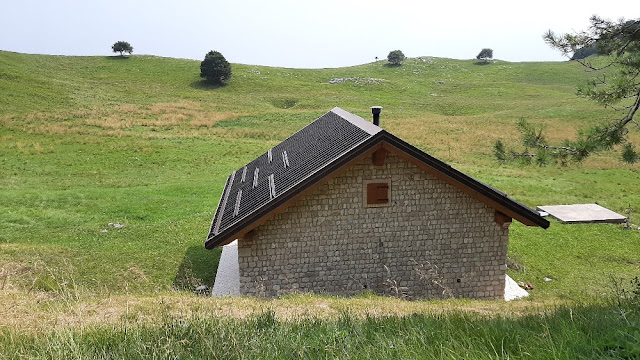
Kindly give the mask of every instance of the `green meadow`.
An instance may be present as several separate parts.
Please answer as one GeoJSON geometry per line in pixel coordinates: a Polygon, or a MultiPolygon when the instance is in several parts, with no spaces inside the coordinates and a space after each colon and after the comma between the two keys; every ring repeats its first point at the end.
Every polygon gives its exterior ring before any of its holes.
{"type": "MultiPolygon", "coordinates": [[[[481,66],[474,61],[424,57],[408,60],[400,67],[387,67],[383,61],[345,68],[304,70],[232,64],[233,78],[225,87],[208,86],[199,79],[199,61],[148,56],[112,57],[80,57],[29,55],[0,51],[0,357],[91,358],[126,357],[209,358],[517,358],[531,356],[554,358],[639,356],[640,317],[640,286],[629,282],[640,273],[640,166],[621,163],[617,149],[598,154],[577,165],[543,167],[496,163],[491,147],[498,138],[515,147],[519,140],[516,124],[520,117],[546,128],[551,140],[574,138],[577,130],[618,114],[574,95],[576,87],[594,75],[573,62],[525,63],[493,62],[481,66]],[[536,285],[529,298],[512,303],[455,299],[413,302],[370,296],[347,299],[299,294],[281,299],[213,299],[194,294],[195,286],[212,285],[221,250],[206,251],[203,244],[227,175],[336,106],[369,119],[371,105],[383,105],[381,125],[390,132],[529,206],[595,202],[620,213],[629,212],[634,231],[618,225],[563,225],[553,220],[548,231],[513,223],[509,248],[510,277],[536,285]],[[381,349],[372,355],[371,346],[381,349]]],[[[631,130],[630,139],[640,143],[640,132],[631,130]]]]}

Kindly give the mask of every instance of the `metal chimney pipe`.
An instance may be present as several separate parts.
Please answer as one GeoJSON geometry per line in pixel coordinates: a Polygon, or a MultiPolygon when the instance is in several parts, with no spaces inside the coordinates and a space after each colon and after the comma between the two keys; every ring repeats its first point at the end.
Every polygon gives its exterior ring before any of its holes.
{"type": "Polygon", "coordinates": [[[373,117],[373,124],[377,126],[379,126],[380,122],[380,114],[383,107],[381,106],[372,106],[371,109],[373,117]]]}

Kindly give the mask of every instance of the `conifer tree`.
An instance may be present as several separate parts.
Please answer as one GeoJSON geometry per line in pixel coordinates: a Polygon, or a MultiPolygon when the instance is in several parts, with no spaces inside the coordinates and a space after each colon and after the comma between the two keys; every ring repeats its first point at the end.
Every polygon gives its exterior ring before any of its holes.
{"type": "Polygon", "coordinates": [[[565,56],[569,58],[582,49],[595,48],[600,56],[572,60],[598,75],[577,90],[577,95],[588,98],[612,110],[619,115],[590,128],[579,130],[577,140],[566,140],[560,145],[550,145],[545,139],[542,129],[532,126],[522,119],[518,125],[523,137],[524,151],[506,150],[502,142],[494,144],[494,153],[497,159],[518,159],[528,162],[535,162],[542,165],[552,160],[558,161],[564,164],[573,161],[579,162],[596,152],[612,149],[617,146],[621,146],[621,157],[624,162],[631,163],[639,161],[640,157],[633,144],[629,142],[628,135],[631,130],[639,130],[640,126],[634,119],[640,106],[640,19],[612,21],[593,15],[590,20],[591,24],[588,30],[572,34],[559,35],[550,30],[542,38],[553,48],[558,50],[565,56]]]}
{"type": "Polygon", "coordinates": [[[230,64],[220,52],[211,50],[206,55],[200,66],[200,76],[206,79],[206,81],[212,84],[221,85],[228,81],[231,77],[232,73],[230,64]]]}

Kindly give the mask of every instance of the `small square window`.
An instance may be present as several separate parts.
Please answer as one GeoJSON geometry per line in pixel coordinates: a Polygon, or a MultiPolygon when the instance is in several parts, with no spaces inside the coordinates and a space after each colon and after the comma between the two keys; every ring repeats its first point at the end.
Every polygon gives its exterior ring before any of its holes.
{"type": "Polygon", "coordinates": [[[375,180],[369,180],[365,182],[364,191],[364,198],[365,206],[369,207],[373,207],[388,206],[390,203],[391,192],[390,189],[390,180],[384,179],[385,180],[377,179],[375,180]]]}

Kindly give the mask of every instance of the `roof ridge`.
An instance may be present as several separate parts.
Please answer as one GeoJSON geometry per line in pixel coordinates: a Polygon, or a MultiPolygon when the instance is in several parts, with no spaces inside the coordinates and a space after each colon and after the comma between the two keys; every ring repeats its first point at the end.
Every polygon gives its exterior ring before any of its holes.
{"type": "Polygon", "coordinates": [[[335,107],[329,112],[332,112],[353,124],[371,135],[374,135],[383,130],[381,127],[377,126],[361,117],[357,115],[351,113],[339,107],[335,107]]]}
{"type": "MultiPolygon", "coordinates": [[[[374,135],[383,130],[381,127],[377,126],[363,118],[357,115],[351,113],[339,107],[334,107],[333,109],[325,113],[314,120],[289,136],[278,144],[270,148],[266,151],[258,156],[256,159],[262,155],[267,154],[280,144],[295,136],[297,134],[312,124],[317,120],[330,113],[334,113],[348,122],[364,131],[370,135],[374,135]]],[[[244,165],[245,167],[255,160],[255,158],[244,165]]]]}
{"type": "MultiPolygon", "coordinates": [[[[295,136],[302,131],[312,124],[317,120],[325,116],[330,113],[333,113],[348,121],[352,124],[356,126],[369,134],[374,135],[377,131],[373,132],[372,133],[373,129],[368,130],[364,128],[365,124],[369,124],[377,128],[378,127],[362,118],[356,115],[350,113],[345,110],[338,107],[334,107],[333,109],[321,115],[314,120],[309,123],[296,131],[283,140],[279,143],[270,148],[266,151],[244,165],[245,167],[261,156],[267,154],[271,151],[276,147],[286,141],[295,136]]],[[[383,129],[379,128],[379,130],[383,129]]]]}

